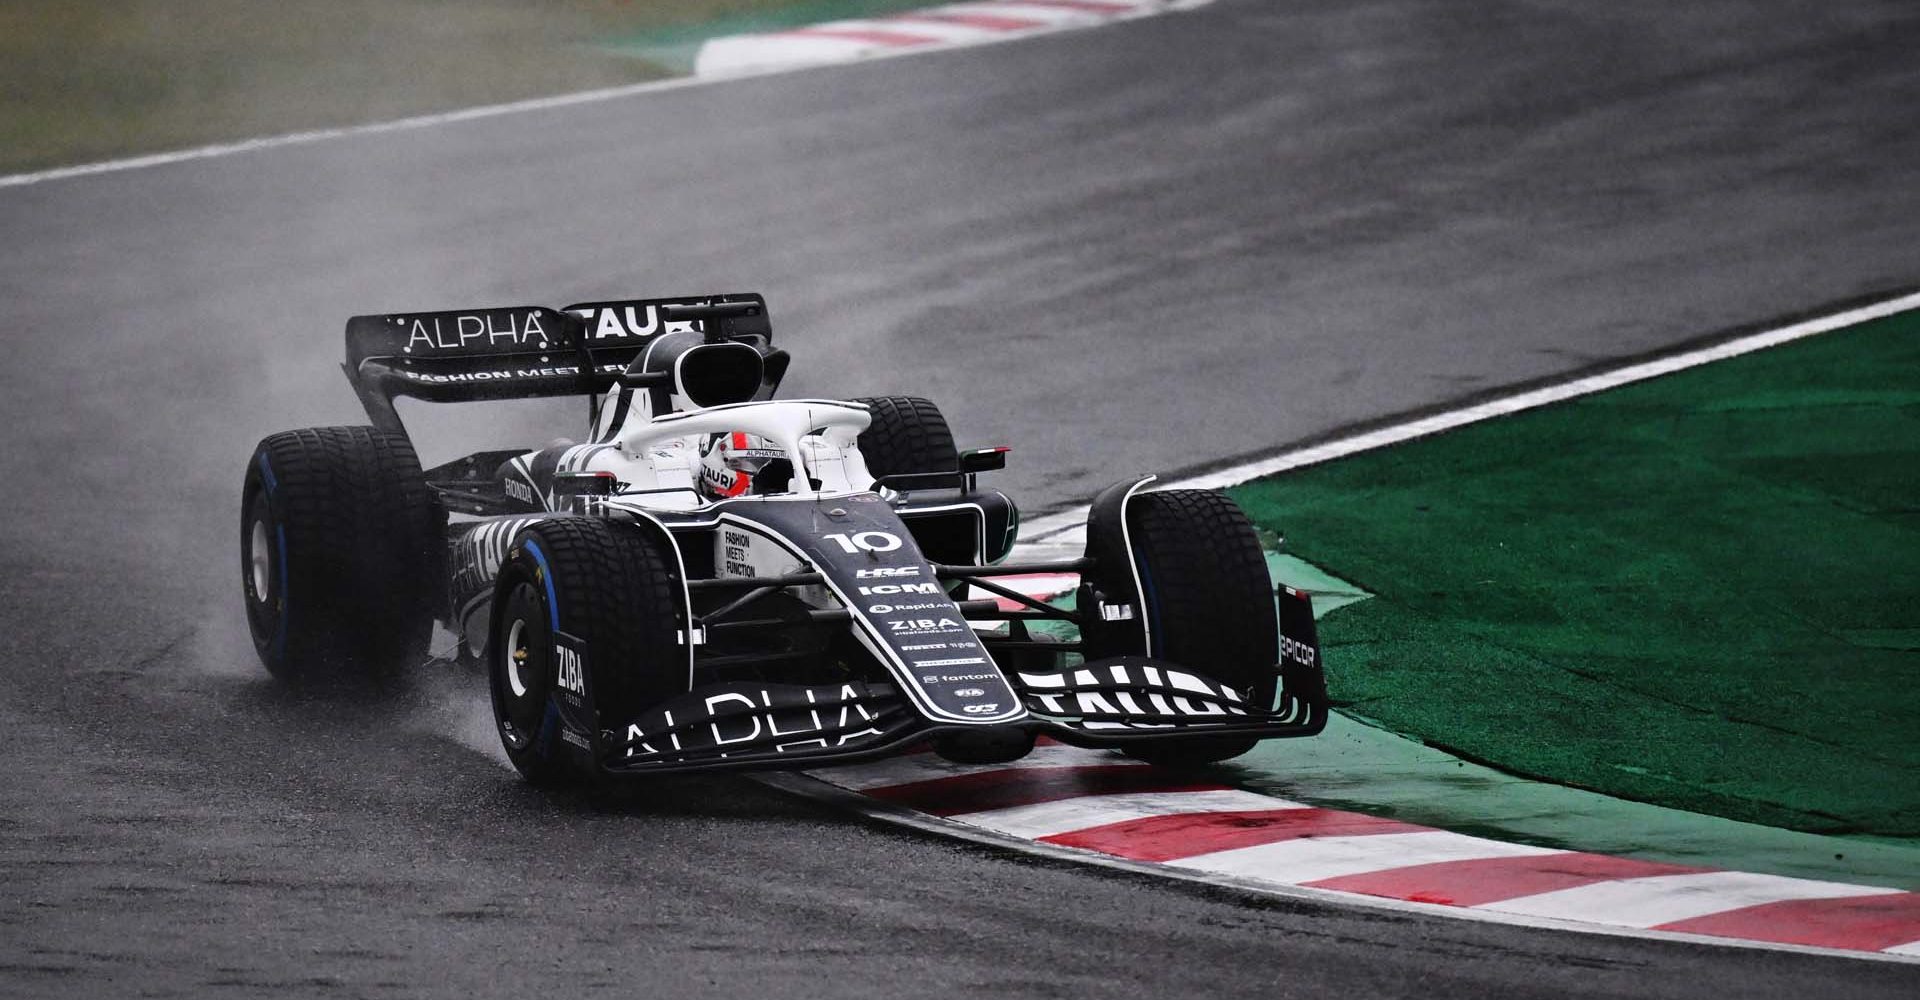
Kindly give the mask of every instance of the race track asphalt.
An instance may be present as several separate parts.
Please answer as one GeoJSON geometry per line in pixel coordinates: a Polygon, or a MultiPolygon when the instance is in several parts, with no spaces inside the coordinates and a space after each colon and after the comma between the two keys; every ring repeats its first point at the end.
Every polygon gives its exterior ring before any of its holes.
{"type": "MultiPolygon", "coordinates": [[[[247,647],[235,579],[238,481],[252,442],[273,429],[360,419],[336,366],[349,313],[718,290],[762,289],[796,363],[789,395],[915,392],[939,399],[966,442],[1016,445],[1006,485],[1033,510],[1063,506],[1130,472],[1179,470],[1679,343],[1699,335],[1920,281],[1920,11],[1905,3],[1344,2],[1223,1],[1205,9],[1094,31],[0,190],[0,396],[4,655],[0,655],[0,996],[310,996],[696,995],[782,997],[1234,995],[1468,997],[1913,996],[1916,967],[1585,936],[1249,897],[1030,859],[886,829],[732,778],[662,781],[598,802],[527,791],[502,768],[472,680],[434,675],[375,699],[298,699],[265,680],[247,647]]],[[[460,445],[534,444],[575,427],[518,405],[460,413],[426,435],[430,460],[460,445]]]]}

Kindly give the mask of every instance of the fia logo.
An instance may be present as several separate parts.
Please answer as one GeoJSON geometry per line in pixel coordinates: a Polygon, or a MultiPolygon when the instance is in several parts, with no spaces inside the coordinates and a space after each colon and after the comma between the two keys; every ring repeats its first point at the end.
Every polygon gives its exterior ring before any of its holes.
{"type": "Polygon", "coordinates": [[[579,653],[574,649],[563,646],[556,647],[557,673],[556,683],[563,689],[576,695],[584,695],[585,689],[583,665],[579,653]]]}

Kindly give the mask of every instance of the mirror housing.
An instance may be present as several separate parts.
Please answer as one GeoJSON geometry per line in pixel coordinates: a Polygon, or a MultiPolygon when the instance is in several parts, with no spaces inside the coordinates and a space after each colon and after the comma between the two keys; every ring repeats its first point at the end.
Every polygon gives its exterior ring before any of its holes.
{"type": "Polygon", "coordinates": [[[984,472],[1004,470],[1006,463],[1006,456],[1011,449],[1007,446],[966,450],[959,454],[959,471],[969,476],[984,472]]]}

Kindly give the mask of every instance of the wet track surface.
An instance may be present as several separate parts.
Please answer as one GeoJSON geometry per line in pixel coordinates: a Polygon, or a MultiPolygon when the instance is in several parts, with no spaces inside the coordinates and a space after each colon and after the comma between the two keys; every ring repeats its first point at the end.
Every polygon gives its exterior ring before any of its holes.
{"type": "MultiPolygon", "coordinates": [[[[1032,509],[1066,504],[1127,473],[1185,468],[1920,280],[1920,15],[1903,4],[1647,4],[1220,3],[1200,11],[1077,34],[0,191],[5,501],[0,721],[10,753],[0,781],[0,995],[523,995],[540,990],[784,996],[1232,994],[1694,996],[1708,981],[1737,996],[1912,995],[1914,967],[1592,937],[1269,900],[1048,863],[880,828],[734,778],[675,779],[594,802],[527,791],[498,762],[476,682],[434,675],[376,699],[298,699],[267,682],[246,644],[235,577],[238,484],[249,447],[269,430],[361,419],[338,371],[343,318],[357,312],[753,288],[769,294],[780,342],[797,354],[788,394],[922,393],[938,399],[967,442],[1016,445],[1006,486],[1032,509]]],[[[427,436],[430,462],[459,445],[534,444],[576,426],[514,407],[460,413],[464,425],[427,436]]]]}

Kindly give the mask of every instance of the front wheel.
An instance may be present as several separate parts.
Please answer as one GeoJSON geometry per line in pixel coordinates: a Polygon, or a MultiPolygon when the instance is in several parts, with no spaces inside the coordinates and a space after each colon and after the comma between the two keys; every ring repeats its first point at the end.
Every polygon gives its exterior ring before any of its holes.
{"type": "MultiPolygon", "coordinates": [[[[1169,490],[1137,495],[1128,507],[1128,522],[1139,570],[1140,604],[1149,636],[1146,649],[1124,648],[1127,643],[1097,634],[1089,636],[1088,658],[1135,653],[1187,665],[1240,692],[1250,706],[1270,709],[1277,691],[1277,615],[1264,553],[1252,524],[1231,498],[1209,490],[1169,490]]],[[[1191,768],[1241,755],[1256,745],[1254,737],[1195,737],[1139,744],[1125,753],[1154,764],[1191,768]]],[[[1138,646],[1137,631],[1128,642],[1138,646]]]]}
{"type": "Polygon", "coordinates": [[[520,531],[497,578],[487,653],[491,699],[498,732],[510,762],[531,784],[552,785],[599,776],[594,747],[602,729],[622,726],[646,709],[690,688],[689,657],[681,639],[684,627],[677,564],[663,540],[641,528],[592,518],[560,517],[539,522],[520,531]]]}
{"type": "Polygon", "coordinates": [[[900,474],[953,472],[957,468],[958,454],[950,428],[938,407],[927,399],[909,396],[858,397],[854,402],[868,406],[872,422],[858,437],[858,447],[869,471],[877,479],[900,474]]]}

